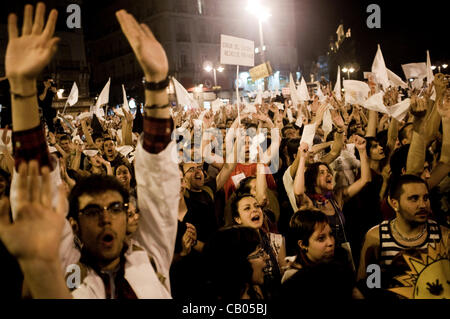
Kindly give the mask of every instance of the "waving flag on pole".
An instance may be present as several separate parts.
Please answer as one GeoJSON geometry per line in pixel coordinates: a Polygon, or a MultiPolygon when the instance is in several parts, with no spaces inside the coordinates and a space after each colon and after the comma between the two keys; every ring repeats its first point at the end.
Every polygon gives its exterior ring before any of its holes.
{"type": "Polygon", "coordinates": [[[189,106],[194,108],[198,108],[199,107],[197,101],[193,98],[192,98],[184,87],[173,77],[172,78],[175,89],[178,104],[182,106],[189,106]]]}
{"type": "Polygon", "coordinates": [[[434,79],[433,70],[432,72],[431,66],[430,55],[428,49],[427,52],[427,61],[426,70],[427,84],[430,85],[434,79]]]}
{"type": "Polygon", "coordinates": [[[131,112],[130,111],[129,107],[126,93],[124,85],[122,83],[123,95],[123,106],[122,106],[127,112],[131,112]]]}
{"type": "Polygon", "coordinates": [[[72,106],[77,103],[78,99],[78,92],[79,94],[78,88],[76,84],[76,82],[74,82],[72,87],[70,93],[63,110],[62,114],[64,114],[67,106],[68,105],[72,106]]]}
{"type": "Polygon", "coordinates": [[[321,86],[320,82],[316,82],[317,86],[317,91],[316,95],[318,96],[320,102],[322,102],[326,100],[326,98],[323,93],[321,89],[321,86]]]}
{"type": "Polygon", "coordinates": [[[290,77],[289,86],[290,94],[292,102],[295,108],[297,108],[300,103],[300,99],[298,96],[298,95],[294,80],[293,79],[292,73],[290,73],[290,77]]]}
{"type": "Polygon", "coordinates": [[[392,70],[387,69],[388,76],[390,83],[391,81],[392,86],[398,87],[399,86],[405,89],[408,87],[406,83],[397,75],[391,71],[392,70]]]}
{"type": "Polygon", "coordinates": [[[375,58],[373,62],[371,71],[375,74],[376,78],[376,82],[382,85],[384,90],[388,88],[390,84],[387,70],[383,56],[381,50],[380,45],[378,45],[378,49],[375,58]]]}
{"type": "Polygon", "coordinates": [[[336,83],[334,89],[334,91],[336,98],[340,99],[338,100],[342,99],[341,94],[341,79],[340,70],[340,66],[338,66],[338,70],[336,83]]]}
{"type": "Polygon", "coordinates": [[[78,88],[76,84],[76,82],[74,82],[72,87],[68,98],[66,102],[67,105],[68,103],[71,107],[72,106],[77,103],[78,99],[79,92],[78,88]]]}
{"type": "Polygon", "coordinates": [[[303,77],[302,77],[300,85],[298,89],[298,96],[301,102],[302,101],[309,101],[310,99],[309,93],[307,87],[306,82],[303,77]]]}
{"type": "Polygon", "coordinates": [[[95,106],[98,108],[108,103],[109,101],[110,82],[111,78],[110,77],[108,81],[102,90],[98,98],[95,106]]]}
{"type": "MultiPolygon", "coordinates": [[[[427,85],[430,86],[434,79],[433,71],[431,68],[431,64],[429,51],[427,49],[427,70],[426,74],[427,78],[427,85]]],[[[430,98],[433,100],[437,99],[436,98],[436,92],[434,86],[432,90],[432,95],[430,98]]]]}

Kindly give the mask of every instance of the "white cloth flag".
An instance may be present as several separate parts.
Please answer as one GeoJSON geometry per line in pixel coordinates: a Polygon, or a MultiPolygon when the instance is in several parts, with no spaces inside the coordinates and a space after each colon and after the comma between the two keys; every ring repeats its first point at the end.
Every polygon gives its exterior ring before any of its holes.
{"type": "Polygon", "coordinates": [[[265,92],[264,90],[262,97],[265,99],[267,99],[271,97],[271,91],[266,90],[265,92]]]}
{"type": "Polygon", "coordinates": [[[297,118],[296,122],[295,123],[296,126],[300,128],[304,125],[303,124],[304,115],[301,113],[297,118]]]}
{"type": "Polygon", "coordinates": [[[300,105],[300,100],[298,96],[297,91],[294,80],[293,81],[292,73],[290,73],[290,79],[289,86],[291,99],[294,106],[294,107],[298,107],[299,103],[300,105]]]}
{"type": "Polygon", "coordinates": [[[298,88],[298,96],[300,100],[300,101],[304,102],[305,101],[309,101],[310,99],[309,93],[308,90],[306,83],[306,82],[302,76],[302,78],[300,84],[300,85],[298,88]]]}
{"type": "Polygon", "coordinates": [[[407,113],[410,107],[410,99],[408,98],[388,108],[388,114],[395,119],[400,122],[403,120],[407,113]]]}
{"type": "Polygon", "coordinates": [[[384,59],[381,50],[380,45],[378,45],[378,47],[376,55],[373,62],[371,71],[375,74],[376,78],[376,82],[382,85],[384,90],[388,88],[390,84],[389,81],[388,74],[384,59]]]}
{"type": "Polygon", "coordinates": [[[332,131],[332,119],[330,110],[327,106],[327,108],[323,116],[322,127],[322,128],[324,132],[324,137],[326,140],[327,135],[332,131]]]}
{"type": "Polygon", "coordinates": [[[430,55],[428,49],[427,52],[427,61],[426,70],[427,84],[430,85],[434,79],[433,70],[432,72],[431,66],[430,55]]]}
{"type": "Polygon", "coordinates": [[[397,87],[399,86],[405,89],[408,87],[406,83],[397,75],[391,71],[392,70],[387,69],[387,73],[388,73],[389,80],[392,86],[397,87]]]}
{"type": "Polygon", "coordinates": [[[326,100],[326,98],[323,93],[321,89],[321,86],[319,82],[316,82],[317,86],[317,91],[316,95],[318,96],[320,102],[322,102],[326,100]]]}
{"type": "Polygon", "coordinates": [[[338,66],[338,70],[336,83],[334,89],[335,96],[340,100],[342,99],[341,94],[341,79],[340,70],[340,66],[338,66]]]}
{"type": "MultiPolygon", "coordinates": [[[[432,72],[431,66],[430,55],[428,49],[427,52],[427,85],[430,86],[434,79],[433,70],[432,72]]],[[[436,92],[434,86],[432,90],[432,95],[430,98],[433,100],[437,99],[436,98],[436,92]]]]}
{"type": "Polygon", "coordinates": [[[345,80],[344,79],[343,84],[345,91],[345,99],[346,103],[362,105],[367,100],[370,90],[370,88],[367,83],[361,81],[351,80],[345,80]]]}
{"type": "Polygon", "coordinates": [[[110,83],[111,79],[110,77],[108,81],[102,90],[97,100],[96,105],[95,104],[96,109],[100,108],[101,106],[107,104],[109,101],[110,83]]]}
{"type": "Polygon", "coordinates": [[[126,110],[127,112],[131,112],[130,111],[129,107],[126,93],[124,85],[122,83],[123,95],[123,106],[122,106],[124,110],[126,110]]]}
{"type": "Polygon", "coordinates": [[[421,62],[423,63],[415,63],[403,64],[401,65],[406,78],[407,79],[413,78],[417,78],[421,79],[425,77],[427,72],[426,62],[421,62]]]}
{"type": "Polygon", "coordinates": [[[177,101],[179,105],[184,106],[188,106],[193,108],[197,108],[199,107],[197,101],[191,97],[185,88],[173,77],[172,78],[177,98],[177,101]]]}
{"type": "Polygon", "coordinates": [[[72,106],[77,103],[79,95],[79,91],[77,86],[76,83],[77,82],[74,82],[72,87],[68,98],[66,102],[67,105],[68,103],[71,107],[72,106]]]}
{"type": "Polygon", "coordinates": [[[373,95],[366,100],[362,105],[363,107],[367,109],[372,110],[383,113],[388,113],[383,101],[384,92],[380,92],[373,95]]]}
{"type": "Polygon", "coordinates": [[[316,125],[314,122],[313,124],[309,124],[304,127],[300,143],[307,143],[309,147],[309,150],[312,150],[313,142],[316,130],[316,125]]]}

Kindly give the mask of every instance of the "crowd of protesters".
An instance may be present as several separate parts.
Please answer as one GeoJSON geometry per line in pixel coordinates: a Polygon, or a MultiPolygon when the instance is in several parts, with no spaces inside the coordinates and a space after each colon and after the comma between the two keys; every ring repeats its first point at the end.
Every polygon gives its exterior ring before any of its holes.
{"type": "MultiPolygon", "coordinates": [[[[383,103],[388,108],[409,97],[410,108],[402,120],[345,101],[325,83],[319,85],[323,95],[313,94],[310,100],[294,105],[288,96],[276,95],[255,103],[249,100],[209,110],[170,106],[166,90],[168,83],[168,63],[164,50],[148,27],[123,10],[115,14],[145,74],[145,107],[134,114],[124,107],[114,115],[84,114],[77,116],[45,113],[43,119],[39,114],[39,105],[47,100],[45,93],[53,87],[46,77],[42,95],[36,91],[36,81],[55,53],[59,39],[53,36],[57,15],[54,9],[45,20],[45,6],[40,3],[36,7],[26,6],[20,35],[15,14],[8,17],[9,38],[5,66],[11,92],[12,136],[3,127],[0,160],[0,268],[9,274],[1,290],[4,298],[175,298],[292,300],[297,299],[403,298],[408,295],[397,293],[403,282],[397,278],[409,271],[407,255],[417,258],[441,247],[438,255],[443,266],[433,268],[430,275],[410,297],[449,298],[449,254],[450,90],[443,74],[436,74],[432,85],[422,90],[393,87],[384,90],[383,103]],[[381,286],[370,290],[368,265],[381,266],[381,286]],[[309,124],[316,125],[312,144],[301,139],[309,124]],[[324,124],[327,111],[331,116],[331,131],[324,124]]],[[[369,78],[370,96],[383,91],[375,80],[369,78]]]]}

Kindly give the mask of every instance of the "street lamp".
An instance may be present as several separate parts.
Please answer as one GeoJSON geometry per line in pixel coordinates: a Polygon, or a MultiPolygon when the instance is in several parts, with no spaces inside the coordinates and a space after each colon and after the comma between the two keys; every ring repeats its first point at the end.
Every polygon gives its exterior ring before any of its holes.
{"type": "Polygon", "coordinates": [[[345,73],[347,73],[348,77],[349,80],[350,78],[350,73],[352,73],[356,70],[352,67],[349,68],[345,67],[341,70],[345,73]]]}
{"type": "MultiPolygon", "coordinates": [[[[261,57],[262,63],[266,62],[265,52],[266,48],[264,44],[264,39],[263,35],[262,22],[267,20],[271,15],[269,9],[261,4],[259,0],[249,0],[246,10],[258,18],[259,32],[261,52],[261,57]]],[[[268,81],[266,77],[264,81],[265,85],[265,91],[268,87],[268,81]]],[[[255,49],[255,53],[259,52],[259,48],[255,49]]]]}
{"type": "Polygon", "coordinates": [[[216,71],[221,72],[225,71],[224,70],[224,67],[220,65],[216,68],[214,68],[210,62],[205,62],[204,69],[205,71],[209,73],[209,72],[213,71],[214,81],[214,87],[217,87],[217,84],[216,71]]]}

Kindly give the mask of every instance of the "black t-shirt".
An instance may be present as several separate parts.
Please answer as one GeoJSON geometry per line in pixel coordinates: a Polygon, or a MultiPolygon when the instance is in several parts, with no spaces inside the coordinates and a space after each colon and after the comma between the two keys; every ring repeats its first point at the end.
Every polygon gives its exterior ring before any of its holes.
{"type": "MultiPolygon", "coordinates": [[[[183,220],[184,228],[186,222],[193,224],[196,228],[198,240],[205,242],[209,237],[217,228],[217,222],[215,214],[215,207],[214,198],[217,188],[216,179],[212,179],[205,183],[201,192],[195,192],[188,190],[185,199],[188,210],[183,220]]],[[[179,223],[179,227],[182,227],[179,223]]]]}
{"type": "Polygon", "coordinates": [[[352,291],[355,284],[354,275],[352,269],[345,260],[345,252],[341,249],[336,249],[336,255],[334,260],[329,263],[319,264],[312,266],[306,266],[299,270],[282,284],[281,295],[282,300],[335,300],[352,299],[352,291]]]}

